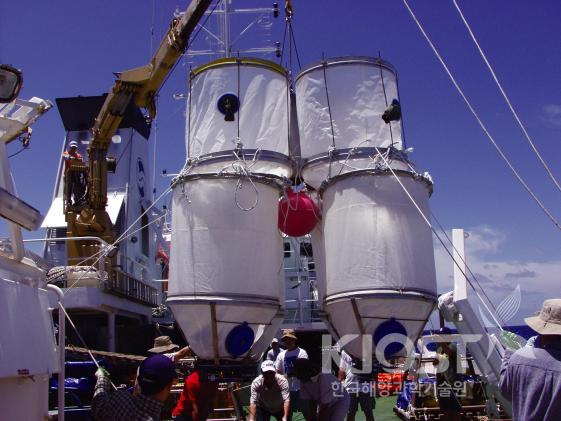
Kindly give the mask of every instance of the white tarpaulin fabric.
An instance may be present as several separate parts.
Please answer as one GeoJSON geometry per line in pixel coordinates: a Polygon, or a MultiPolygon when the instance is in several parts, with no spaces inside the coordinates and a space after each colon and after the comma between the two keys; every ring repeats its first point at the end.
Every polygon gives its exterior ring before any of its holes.
{"type": "MultiPolygon", "coordinates": [[[[225,339],[234,326],[246,322],[253,331],[255,335],[254,343],[248,356],[255,360],[260,358],[269,345],[283,320],[283,314],[276,306],[259,304],[249,305],[248,303],[235,300],[216,300],[216,310],[218,346],[218,355],[220,359],[232,359],[225,346],[225,339]]],[[[167,302],[186,337],[191,348],[200,359],[207,360],[214,360],[214,352],[212,340],[211,313],[210,302],[202,300],[189,300],[183,301],[177,297],[171,297],[167,302]]]]}
{"type": "Polygon", "coordinates": [[[396,121],[386,124],[381,117],[387,106],[395,99],[399,100],[396,74],[388,68],[379,65],[375,59],[370,59],[337,61],[329,60],[326,66],[319,66],[310,70],[304,70],[297,78],[295,86],[301,150],[303,159],[322,154],[327,155],[329,148],[334,144],[337,149],[360,147],[388,147],[392,145],[398,149],[402,149],[402,136],[401,121],[396,121]],[[330,110],[333,127],[333,136],[330,121],[330,110]]]}
{"type": "MultiPolygon", "coordinates": [[[[404,294],[380,294],[379,298],[372,296],[368,298],[361,298],[357,295],[355,300],[359,317],[365,334],[374,336],[379,325],[392,318],[401,324],[405,329],[407,338],[412,342],[408,344],[414,344],[424,328],[427,319],[435,306],[435,299],[424,299],[404,294]]],[[[354,339],[347,342],[343,348],[352,355],[359,358],[364,358],[361,331],[355,315],[351,299],[348,299],[326,304],[323,309],[329,314],[328,327],[331,331],[342,335],[357,335],[354,339]]],[[[382,347],[378,350],[385,353],[382,347]]],[[[374,350],[376,345],[372,344],[374,350]]],[[[343,339],[350,339],[349,336],[343,339]]],[[[369,341],[370,337],[365,339],[369,341]]]]}
{"type": "MultiPolygon", "coordinates": [[[[395,178],[391,175],[361,175],[339,180],[328,187],[323,196],[323,227],[325,246],[326,276],[326,297],[343,292],[378,289],[413,290],[436,294],[436,283],[432,233],[395,178]]],[[[431,218],[428,204],[429,190],[426,183],[407,176],[399,176],[402,182],[426,216],[431,218]]]]}
{"type": "Polygon", "coordinates": [[[171,248],[168,297],[168,302],[187,339],[200,358],[213,358],[212,323],[209,300],[216,303],[216,309],[219,353],[221,358],[227,358],[224,342],[226,336],[236,324],[247,322],[256,335],[252,352],[259,353],[265,350],[280,324],[275,318],[284,301],[282,259],[283,242],[277,228],[279,190],[275,187],[254,181],[253,186],[248,180],[242,182],[242,189],[237,188],[238,179],[199,179],[187,181],[174,187],[173,194],[171,248]],[[253,210],[245,211],[237,207],[250,208],[256,198],[258,203],[253,210]]]}
{"type": "Polygon", "coordinates": [[[278,211],[277,207],[279,192],[274,187],[256,182],[243,181],[243,189],[237,191],[237,200],[240,205],[247,208],[258,198],[258,205],[252,211],[243,211],[236,204],[237,179],[206,179],[189,181],[175,187],[173,193],[169,295],[210,293],[214,295],[236,294],[280,299],[281,289],[283,244],[277,228],[278,211]]]}
{"type": "Polygon", "coordinates": [[[257,149],[273,151],[288,155],[288,84],[286,76],[262,64],[254,63],[249,64],[245,61],[239,65],[235,62],[212,67],[197,74],[192,78],[187,114],[187,145],[188,157],[193,158],[210,153],[235,149],[238,135],[238,123],[240,140],[245,149],[257,149]],[[235,115],[235,121],[225,121],[224,114],[220,113],[217,106],[219,99],[226,93],[235,94],[240,100],[240,109],[235,115]]]}
{"type": "MultiPolygon", "coordinates": [[[[396,180],[392,175],[376,175],[362,174],[336,180],[328,186],[323,195],[323,216],[321,228],[312,232],[314,247],[319,249],[321,258],[315,265],[325,264],[325,270],[318,269],[318,284],[325,289],[322,308],[327,315],[326,324],[333,335],[365,334],[374,336],[377,326],[393,317],[405,330],[406,335],[412,342],[416,340],[436,302],[436,281],[432,235],[431,231],[396,180]]],[[[429,189],[426,183],[408,176],[399,176],[401,181],[426,216],[430,217],[428,203],[429,189]]],[[[355,357],[362,357],[362,338],[358,337],[343,347],[355,357]]]]}

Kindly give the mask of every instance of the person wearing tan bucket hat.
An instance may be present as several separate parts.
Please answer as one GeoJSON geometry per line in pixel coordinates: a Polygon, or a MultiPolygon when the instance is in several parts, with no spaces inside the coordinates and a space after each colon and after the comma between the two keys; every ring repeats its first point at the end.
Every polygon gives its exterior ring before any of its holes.
{"type": "Polygon", "coordinates": [[[179,349],[180,347],[172,342],[170,336],[160,336],[154,339],[154,347],[146,351],[151,354],[162,354],[166,356],[175,362],[191,354],[191,351],[189,346],[179,349]]]}
{"type": "Polygon", "coordinates": [[[288,378],[290,389],[290,409],[288,418],[288,421],[292,420],[292,413],[302,409],[302,405],[299,397],[300,383],[298,379],[294,377],[292,372],[294,362],[298,359],[307,359],[308,355],[305,350],[297,346],[297,337],[295,331],[292,329],[284,329],[282,332],[282,341],[287,348],[279,353],[275,361],[275,367],[278,373],[283,375],[288,378]]]}
{"type": "Polygon", "coordinates": [[[513,420],[535,421],[552,420],[558,420],[561,413],[561,299],[549,299],[544,302],[541,310],[534,316],[525,319],[526,324],[539,334],[533,346],[525,346],[515,351],[508,349],[503,359],[500,378],[500,387],[502,395],[512,402],[512,412],[513,420]]]}

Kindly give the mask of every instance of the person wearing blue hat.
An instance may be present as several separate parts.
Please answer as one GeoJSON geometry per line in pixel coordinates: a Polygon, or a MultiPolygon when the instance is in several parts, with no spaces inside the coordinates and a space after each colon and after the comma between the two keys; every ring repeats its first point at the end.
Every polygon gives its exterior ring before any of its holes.
{"type": "Polygon", "coordinates": [[[137,380],[141,393],[136,395],[124,390],[113,391],[108,373],[104,368],[99,368],[96,373],[97,381],[92,402],[92,413],[95,420],[113,421],[130,420],[159,420],[163,405],[170,393],[173,382],[177,376],[173,362],[167,357],[163,355],[154,355],[145,359],[139,367],[137,380]]]}
{"type": "Polygon", "coordinates": [[[78,205],[85,200],[86,186],[87,182],[83,171],[77,171],[73,170],[73,162],[83,162],[83,158],[78,151],[78,142],[74,141],[70,141],[68,144],[68,149],[63,153],[65,182],[65,197],[67,206],[72,206],[72,197],[74,200],[74,205],[78,205]]]}

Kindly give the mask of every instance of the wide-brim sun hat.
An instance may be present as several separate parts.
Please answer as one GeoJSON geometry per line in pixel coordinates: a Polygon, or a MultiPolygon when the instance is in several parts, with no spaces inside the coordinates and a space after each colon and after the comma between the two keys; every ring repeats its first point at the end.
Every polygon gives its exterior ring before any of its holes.
{"type": "Polygon", "coordinates": [[[282,339],[289,338],[296,340],[297,340],[297,337],[294,330],[292,329],[284,329],[282,335],[282,339]]]}
{"type": "Polygon", "coordinates": [[[549,299],[544,301],[542,308],[535,316],[529,317],[524,319],[527,325],[540,334],[547,335],[561,335],[561,299],[549,299]]]}
{"type": "Polygon", "coordinates": [[[179,349],[179,346],[172,342],[169,336],[160,336],[155,339],[154,343],[154,347],[148,350],[148,352],[157,354],[162,353],[168,352],[179,349]]]}

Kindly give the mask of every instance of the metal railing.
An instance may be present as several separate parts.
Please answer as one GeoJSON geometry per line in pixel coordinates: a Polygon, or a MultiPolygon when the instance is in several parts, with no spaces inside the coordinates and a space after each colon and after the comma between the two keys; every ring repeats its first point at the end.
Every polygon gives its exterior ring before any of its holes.
{"type": "MultiPolygon", "coordinates": [[[[97,287],[103,291],[110,294],[120,296],[139,303],[152,306],[156,306],[159,304],[158,300],[161,294],[158,289],[147,284],[143,281],[124,271],[118,266],[112,267],[108,278],[105,266],[106,262],[105,256],[109,253],[116,249],[100,238],[92,236],[86,236],[82,237],[50,237],[42,239],[34,239],[24,240],[24,243],[33,243],[46,242],[52,245],[58,243],[66,243],[71,240],[88,241],[96,242],[93,246],[97,248],[99,253],[97,257],[93,257],[86,259],[79,257],[68,259],[70,263],[79,264],[85,266],[90,265],[98,273],[94,276],[98,278],[97,287]]],[[[78,279],[74,280],[68,278],[65,273],[61,273],[60,280],[56,283],[62,288],[86,286],[91,287],[97,285],[91,282],[92,276],[82,275],[78,275],[78,279]]],[[[147,269],[145,265],[130,258],[126,257],[125,261],[130,262],[140,267],[141,273],[143,269],[147,269]]],[[[117,257],[123,257],[118,251],[117,257]]]]}
{"type": "Polygon", "coordinates": [[[112,272],[112,277],[103,283],[105,291],[116,295],[125,297],[131,300],[144,304],[155,306],[159,305],[158,298],[160,294],[156,288],[150,286],[139,280],[134,278],[125,272],[115,267],[112,272]]]}
{"type": "Polygon", "coordinates": [[[317,299],[304,299],[302,300],[290,299],[285,301],[285,310],[284,323],[301,325],[310,323],[323,322],[319,315],[319,304],[317,299]]]}

